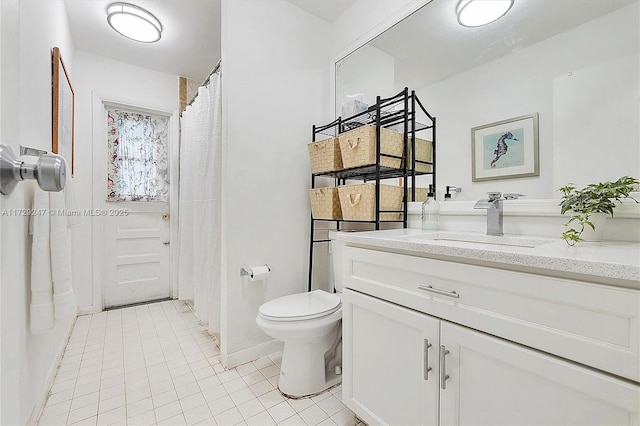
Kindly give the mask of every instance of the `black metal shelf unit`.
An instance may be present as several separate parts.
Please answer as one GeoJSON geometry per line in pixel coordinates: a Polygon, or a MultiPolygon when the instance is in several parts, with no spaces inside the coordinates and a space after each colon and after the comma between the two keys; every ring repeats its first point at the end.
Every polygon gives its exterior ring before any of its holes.
{"type": "Polygon", "coordinates": [[[405,87],[400,93],[389,98],[376,97],[376,102],[365,111],[346,118],[339,117],[328,124],[312,127],[312,141],[316,141],[319,136],[337,137],[342,133],[366,125],[374,125],[376,129],[376,159],[374,164],[335,171],[311,174],[311,187],[316,188],[316,177],[333,178],[335,186],[344,185],[347,180],[375,181],[375,219],[371,221],[360,221],[317,219],[311,218],[309,270],[308,290],[311,291],[313,272],[313,264],[314,244],[330,242],[329,237],[316,239],[316,231],[340,230],[340,222],[356,222],[373,224],[375,230],[380,230],[380,223],[401,223],[405,229],[408,223],[408,189],[412,191],[410,199],[415,199],[416,175],[432,175],[431,184],[436,188],[436,118],[429,113],[414,92],[405,87]],[[392,211],[380,210],[380,179],[403,178],[404,199],[401,211],[392,211]],[[388,128],[403,133],[404,151],[401,157],[381,153],[380,144],[380,128],[388,128]],[[415,155],[411,155],[411,162],[406,161],[410,152],[415,153],[416,132],[429,131],[432,144],[432,162],[417,160],[415,155]],[[393,158],[401,160],[401,169],[381,166],[381,158],[393,158]],[[380,213],[400,213],[401,219],[380,221],[380,213]],[[335,223],[334,227],[318,229],[316,226],[318,222],[335,223]],[[427,172],[417,170],[416,166],[421,164],[430,165],[431,171],[427,172]],[[418,116],[428,124],[417,121],[418,116]]]}

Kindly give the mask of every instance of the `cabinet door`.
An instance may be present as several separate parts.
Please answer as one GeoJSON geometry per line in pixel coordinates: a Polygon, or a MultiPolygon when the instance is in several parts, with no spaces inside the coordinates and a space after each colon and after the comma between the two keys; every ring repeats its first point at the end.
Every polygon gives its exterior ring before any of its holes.
{"type": "Polygon", "coordinates": [[[640,401],[640,386],[540,352],[450,323],[441,321],[441,344],[448,353],[441,360],[444,374],[449,376],[440,392],[441,409],[440,419],[442,425],[637,425],[640,401]]]}
{"type": "Polygon", "coordinates": [[[368,424],[409,425],[436,425],[438,418],[438,374],[439,320],[403,307],[346,289],[343,295],[343,399],[346,405],[368,424]]]}

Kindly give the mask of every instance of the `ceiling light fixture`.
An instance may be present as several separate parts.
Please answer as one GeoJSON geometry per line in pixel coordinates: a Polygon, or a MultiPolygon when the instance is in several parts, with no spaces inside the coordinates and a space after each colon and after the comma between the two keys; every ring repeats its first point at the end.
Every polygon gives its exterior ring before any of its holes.
{"type": "Polygon", "coordinates": [[[160,40],[162,31],[162,24],[155,16],[143,8],[127,3],[118,2],[110,4],[107,9],[107,20],[110,26],[117,32],[123,36],[133,40],[145,43],[152,43],[160,40]]]}
{"type": "Polygon", "coordinates": [[[506,14],[513,5],[514,0],[461,0],[458,4],[456,11],[458,23],[463,26],[468,27],[478,27],[492,22],[500,18],[506,14]]]}

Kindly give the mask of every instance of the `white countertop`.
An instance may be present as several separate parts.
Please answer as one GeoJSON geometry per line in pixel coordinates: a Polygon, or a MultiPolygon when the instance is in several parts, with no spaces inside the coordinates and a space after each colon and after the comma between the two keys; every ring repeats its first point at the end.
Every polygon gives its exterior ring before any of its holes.
{"type": "Polygon", "coordinates": [[[445,231],[424,231],[416,229],[395,229],[391,230],[355,232],[332,232],[329,237],[349,244],[396,252],[408,252],[415,255],[487,266],[498,267],[569,278],[575,278],[593,282],[632,288],[640,289],[640,244],[632,242],[609,241],[599,242],[581,242],[571,248],[563,240],[532,236],[506,235],[502,237],[494,237],[469,232],[461,233],[445,231]]]}

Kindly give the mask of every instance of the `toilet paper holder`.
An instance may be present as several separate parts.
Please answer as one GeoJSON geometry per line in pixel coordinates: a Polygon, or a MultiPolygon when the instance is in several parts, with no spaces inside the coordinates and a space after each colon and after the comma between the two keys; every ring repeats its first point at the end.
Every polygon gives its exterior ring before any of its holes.
{"type": "MultiPolygon", "coordinates": [[[[252,277],[252,273],[251,271],[244,268],[241,268],[240,271],[240,276],[247,276],[252,277]]],[[[270,273],[271,270],[269,266],[265,264],[265,265],[262,266],[266,266],[270,273]]],[[[250,267],[249,269],[251,269],[250,267]]]]}

